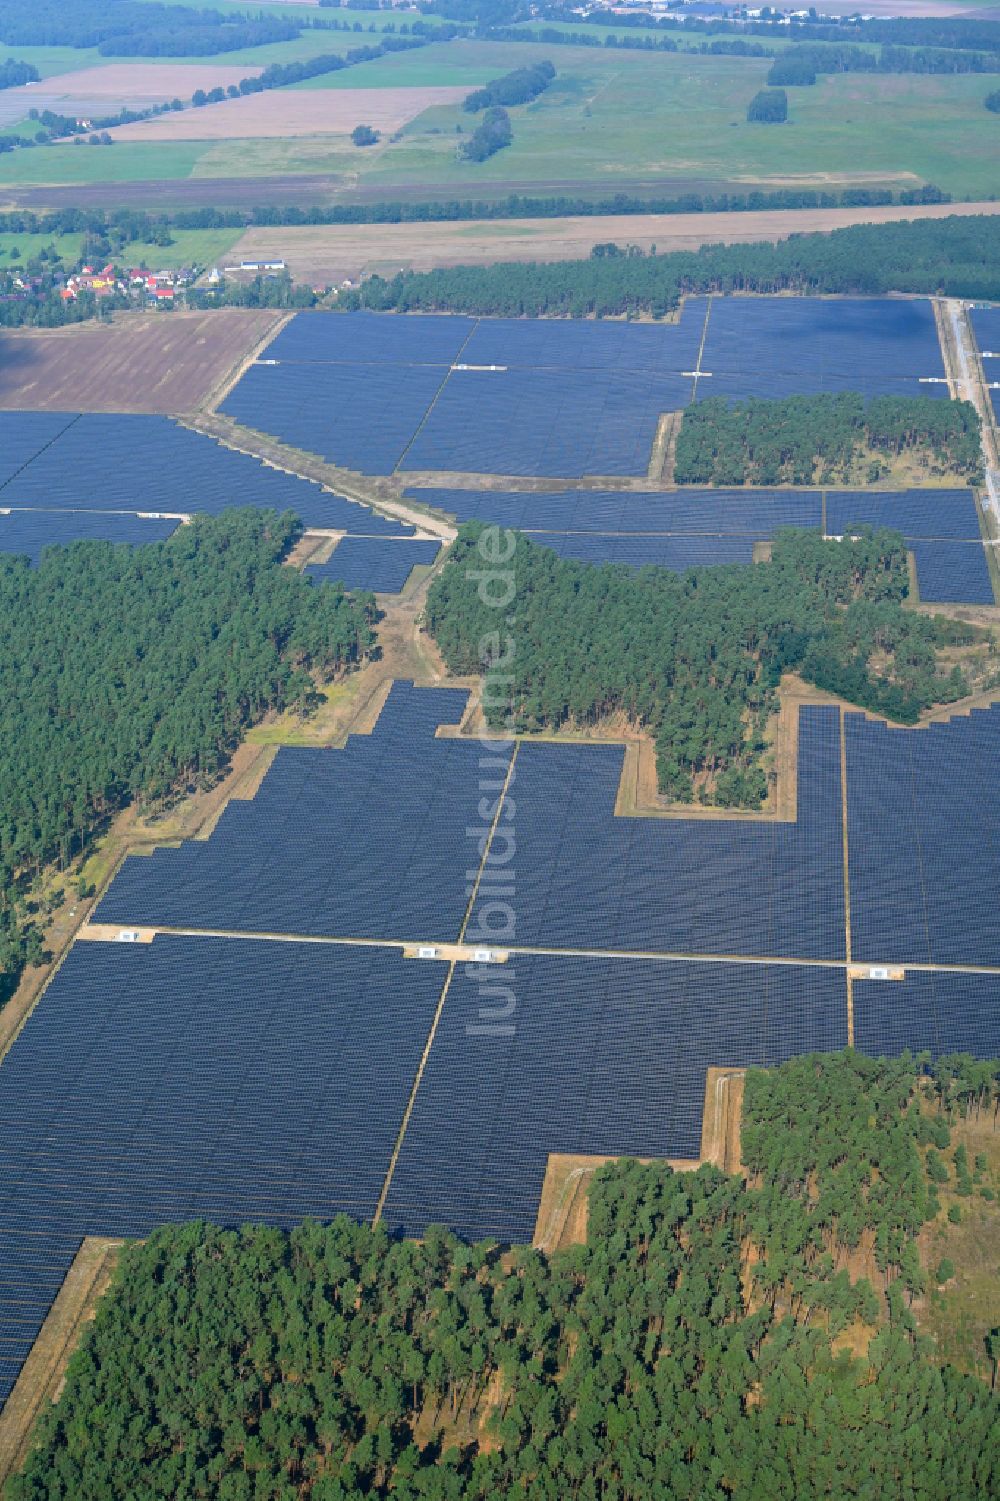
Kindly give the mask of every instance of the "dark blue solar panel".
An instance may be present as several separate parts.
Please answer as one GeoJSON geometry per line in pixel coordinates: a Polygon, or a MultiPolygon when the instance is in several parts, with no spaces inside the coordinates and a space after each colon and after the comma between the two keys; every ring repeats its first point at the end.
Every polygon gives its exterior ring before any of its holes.
{"type": "Polygon", "coordinates": [[[615,817],[614,810],[624,755],[622,747],[525,743],[519,749],[512,790],[517,812],[517,859],[510,893],[498,908],[493,904],[487,870],[470,925],[471,941],[505,942],[532,947],[605,948],[636,952],[837,958],[845,953],[838,715],[833,708],[802,708],[799,720],[798,820],[790,824],[773,820],[615,817]],[[503,919],[508,932],[490,931],[492,918],[503,919]]]}
{"type": "Polygon", "coordinates": [[[564,558],[573,558],[591,563],[615,563],[637,568],[654,565],[681,572],[689,568],[733,564],[750,564],[753,559],[753,542],[750,538],[710,536],[647,537],[584,533],[532,533],[531,540],[552,549],[564,558]]]}
{"type": "Polygon", "coordinates": [[[696,367],[708,303],[706,298],[686,298],[677,323],[661,322],[644,324],[606,320],[482,318],[461,352],[461,361],[472,365],[498,364],[513,368],[671,372],[693,371],[696,367]]]}
{"type": "Polygon", "coordinates": [[[400,464],[402,471],[447,471],[578,478],[587,475],[643,475],[647,472],[660,414],[681,409],[690,401],[691,380],[672,374],[513,368],[505,370],[457,370],[452,373],[400,464]]]}
{"type": "Polygon", "coordinates": [[[374,1211],[445,974],[444,965],[406,961],[396,949],[160,937],[150,945],[76,944],[4,1062],[0,1099],[0,1258],[7,1281],[0,1288],[0,1358],[22,1361],[83,1235],[142,1236],[163,1221],[202,1217],[228,1225],[253,1220],[287,1227],[310,1215],[325,1220],[342,1211],[365,1221],[374,1211]]]}
{"type": "Polygon", "coordinates": [[[221,410],[242,424],[274,435],[292,446],[313,453],[338,466],[369,474],[387,475],[393,472],[447,377],[447,367],[388,364],[286,364],[271,366],[258,363],[249,369],[223,403],[221,410]]]}
{"type": "Polygon", "coordinates": [[[867,491],[829,491],[826,498],[826,532],[839,535],[849,533],[854,526],[864,524],[898,530],[907,538],[979,539],[981,535],[979,519],[973,492],[969,489],[942,489],[917,489],[895,492],[867,491]]]}
{"type": "Polygon", "coordinates": [[[316,311],[305,311],[296,315],[268,346],[264,357],[282,362],[305,362],[427,364],[448,366],[457,359],[476,326],[476,319],[451,316],[411,316],[358,312],[347,315],[316,311]]]}
{"type": "Polygon", "coordinates": [[[474,490],[435,487],[407,489],[406,497],[464,520],[478,518],[531,531],[712,534],[736,535],[758,540],[771,539],[775,531],[785,525],[819,529],[822,524],[821,496],[819,491],[682,489],[668,492],[651,492],[569,489],[557,492],[474,490]]]}
{"type": "Polygon", "coordinates": [[[1000,377],[1000,307],[991,308],[972,308],[970,317],[973,330],[980,353],[986,362],[985,371],[988,381],[1000,377]],[[998,361],[996,365],[990,364],[994,360],[998,361]]]}
{"type": "Polygon", "coordinates": [[[2,411],[0,415],[0,486],[5,483],[70,425],[76,419],[74,414],[31,411],[2,411]]]}
{"type": "Polygon", "coordinates": [[[349,589],[358,589],[378,593],[400,593],[415,566],[433,564],[440,550],[439,541],[346,537],[339,542],[330,559],[325,563],[308,565],[305,571],[308,576],[318,581],[326,580],[339,582],[349,589]]]}
{"type": "Polygon", "coordinates": [[[698,399],[714,395],[769,397],[825,391],[858,390],[865,394],[919,394],[947,396],[947,385],[919,384],[920,377],[939,378],[945,375],[931,302],[917,299],[732,298],[712,298],[700,368],[713,374],[698,381],[698,399]]]}
{"type": "Polygon", "coordinates": [[[117,514],[82,512],[12,511],[8,516],[0,512],[0,552],[26,555],[36,564],[44,547],[55,545],[68,545],[79,540],[104,540],[114,543],[136,545],[164,540],[173,533],[179,523],[172,520],[160,520],[117,514]]]}
{"type": "Polygon", "coordinates": [[[256,506],[295,511],[307,525],[357,533],[398,535],[408,528],[324,490],[319,485],[278,470],[161,416],[90,414],[79,417],[0,490],[0,505],[64,510],[143,511],[175,514],[218,513],[230,506],[256,506]]]}
{"type": "Polygon", "coordinates": [[[706,1073],[709,1065],[770,1066],[803,1051],[836,1049],[846,1045],[846,995],[843,971],[797,966],[720,964],[522,955],[500,966],[460,966],[454,975],[385,1205],[388,1226],[419,1235],[430,1222],[444,1222],[467,1236],[526,1241],[532,1237],[548,1153],[698,1157],[706,1073]]]}
{"type": "Polygon", "coordinates": [[[1000,774],[1000,709],[990,708],[916,730],[894,729],[857,713],[846,715],[849,852],[853,955],[870,963],[1000,964],[1000,934],[995,919],[996,894],[1000,887],[1000,827],[991,798],[984,794],[1000,774]]]}
{"type": "Polygon", "coordinates": [[[994,605],[995,599],[983,542],[915,540],[908,543],[914,554],[920,600],[926,603],[951,602],[994,605]]]}
{"type": "Polygon", "coordinates": [[[907,1049],[915,1053],[926,1051],[935,1056],[955,1052],[968,1053],[985,1059],[1000,1055],[1000,976],[942,971],[922,972],[910,970],[903,981],[856,981],[852,990],[856,1047],[872,1056],[897,1054],[907,1049]]]}
{"type": "Polygon", "coordinates": [[[497,778],[502,786],[510,747],[499,743],[488,753],[477,740],[435,737],[436,725],[459,721],[468,697],[461,691],[427,691],[397,682],[372,736],[353,736],[344,750],[281,748],[253,801],[230,803],[210,839],[127,859],[99,907],[100,921],[257,932],[442,941],[457,939],[478,860],[479,804],[497,778]]]}

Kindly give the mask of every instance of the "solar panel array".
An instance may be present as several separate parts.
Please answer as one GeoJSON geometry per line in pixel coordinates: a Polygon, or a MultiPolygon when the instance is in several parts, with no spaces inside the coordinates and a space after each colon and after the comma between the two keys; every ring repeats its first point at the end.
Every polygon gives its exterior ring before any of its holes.
{"type": "Polygon", "coordinates": [[[1000,424],[1000,308],[973,308],[970,316],[977,344],[982,357],[985,377],[991,388],[989,392],[996,420],[1000,424]]]}
{"type": "Polygon", "coordinates": [[[983,542],[950,542],[915,540],[909,543],[915,559],[920,600],[925,603],[954,602],[992,605],[996,602],[983,542]]]}
{"type": "Polygon", "coordinates": [[[160,937],[151,944],[77,943],[4,1061],[0,1108],[0,1402],[6,1395],[83,1235],[142,1236],[163,1221],[203,1217],[230,1225],[251,1220],[289,1227],[308,1215],[327,1220],[340,1211],[368,1220],[374,1212],[441,987],[442,967],[406,961],[396,949],[160,937]]]}
{"type": "MultiPolygon", "coordinates": [[[[128,858],[96,911],[96,921],[245,932],[447,941],[456,939],[469,901],[467,872],[476,866],[483,751],[478,741],[434,737],[435,726],[460,720],[468,695],[456,690],[422,691],[397,683],[372,735],[351,737],[345,750],[281,748],[253,800],[230,802],[209,839],[128,858]]],[[[505,765],[511,746],[497,742],[494,758],[505,765]]]]}
{"type": "Polygon", "coordinates": [[[80,540],[105,540],[112,543],[138,545],[164,540],[171,535],[179,524],[176,520],[156,520],[127,514],[82,512],[53,512],[22,510],[0,515],[0,553],[26,555],[36,564],[44,548],[53,545],[65,546],[80,540]]]}
{"type": "Polygon", "coordinates": [[[764,398],[853,390],[866,395],[923,395],[946,399],[948,391],[932,305],[927,299],[774,298],[713,298],[700,367],[711,374],[698,379],[697,397],[764,398]],[[920,378],[939,380],[942,384],[925,384],[920,378]]]}
{"type": "Polygon", "coordinates": [[[771,538],[777,529],[786,526],[820,529],[822,522],[822,499],[820,491],[721,489],[688,488],[665,492],[653,492],[569,489],[556,492],[499,491],[432,487],[407,489],[405,497],[454,516],[460,521],[482,519],[522,530],[637,534],[716,534],[744,536],[762,540],[771,538]]]}
{"type": "Polygon", "coordinates": [[[235,419],[348,468],[373,474],[425,470],[577,477],[584,474],[639,475],[646,471],[660,413],[684,407],[693,393],[689,371],[696,365],[707,303],[690,298],[676,324],[635,325],[610,322],[386,316],[366,313],[337,316],[305,312],[291,322],[228,396],[222,409],[235,419]]]}
{"type": "Polygon", "coordinates": [[[909,539],[980,540],[981,532],[974,494],[970,488],[931,488],[896,491],[830,491],[826,500],[826,531],[831,534],[844,534],[860,523],[897,530],[909,539]]]}
{"type": "MultiPolygon", "coordinates": [[[[251,456],[223,446],[202,433],[187,429],[164,416],[89,414],[61,420],[67,425],[0,487],[0,506],[47,509],[218,514],[231,505],[293,510],[307,525],[361,534],[395,535],[412,530],[322,489],[318,484],[270,467],[251,456]]],[[[22,423],[31,432],[36,414],[15,413],[14,431],[22,423]]]]}
{"type": "Polygon", "coordinates": [[[349,589],[359,589],[377,593],[399,593],[405,586],[414,567],[433,564],[440,550],[440,543],[432,540],[366,538],[349,536],[341,539],[328,562],[307,565],[305,574],[317,581],[325,580],[339,582],[349,589]]]}
{"type": "Polygon", "coordinates": [[[1000,975],[940,971],[922,972],[910,970],[903,981],[867,981],[854,983],[853,1000],[856,1046],[872,1056],[900,1054],[905,1048],[915,1053],[926,1051],[936,1056],[958,1051],[982,1058],[1000,1057],[1000,975]]]}
{"type": "Polygon", "coordinates": [[[875,963],[1000,964],[1000,937],[995,918],[996,896],[1000,886],[1000,824],[994,816],[991,790],[1000,771],[1000,709],[991,707],[916,731],[898,730],[855,713],[846,716],[846,730],[852,945],[854,958],[875,963]]]}
{"type": "MultiPolygon", "coordinates": [[[[513,782],[517,813],[517,882],[511,901],[517,946],[641,952],[839,958],[844,954],[842,851],[838,714],[834,708],[800,709],[798,807],[797,822],[682,818],[618,818],[613,815],[624,753],[621,746],[524,743],[519,750],[513,782]]],[[[485,890],[473,912],[469,931],[488,930],[489,892],[485,890]]]]}
{"type": "Polygon", "coordinates": [[[771,1065],[802,1051],[839,1048],[847,1044],[843,978],[839,972],[798,966],[720,964],[530,955],[477,974],[459,966],[452,982],[388,1195],[385,1213],[388,1227],[420,1235],[429,1223],[446,1223],[465,1236],[531,1240],[548,1153],[698,1157],[706,1071],[708,1065],[771,1065]]]}
{"type": "Polygon", "coordinates": [[[0,415],[0,487],[4,484],[49,444],[75,420],[72,414],[42,412],[14,412],[2,411],[0,415]]]}

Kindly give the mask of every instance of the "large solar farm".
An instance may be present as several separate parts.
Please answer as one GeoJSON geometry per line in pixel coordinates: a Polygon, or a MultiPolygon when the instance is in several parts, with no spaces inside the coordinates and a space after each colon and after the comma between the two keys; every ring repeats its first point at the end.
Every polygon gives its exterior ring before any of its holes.
{"type": "MultiPolygon", "coordinates": [[[[453,680],[426,647],[424,675],[373,663],[373,688],[327,743],[279,743],[249,794],[238,791],[197,837],[148,845],[116,862],[44,988],[0,1046],[0,1403],[7,1399],[85,1237],[143,1237],[160,1223],[195,1218],[287,1226],[344,1213],[410,1237],[442,1223],[466,1237],[531,1242],[550,1156],[700,1159],[709,1070],[770,1066],[811,1050],[1000,1054],[1000,823],[992,781],[1000,772],[1000,705],[987,693],[907,729],[816,694],[782,703],[782,727],[795,751],[765,812],[735,815],[624,796],[637,762],[634,735],[484,736],[477,684],[453,680]]],[[[916,606],[941,605],[996,628],[995,512],[989,490],[963,486],[682,488],[664,477],[670,427],[694,400],[846,391],[944,401],[959,394],[936,307],[927,299],[689,297],[674,321],[645,322],[301,313],[288,320],[208,412],[167,415],[0,411],[0,549],[45,568],[45,547],[89,538],[143,547],[231,504],[294,511],[304,523],[306,575],[375,593],[390,628],[424,640],[419,608],[460,522],[477,519],[522,532],[562,557],[638,568],[767,567],[767,545],[788,526],[840,539],[864,524],[898,530],[911,557],[916,606]]],[[[1000,311],[972,309],[968,361],[1000,417],[1000,311]]]]}

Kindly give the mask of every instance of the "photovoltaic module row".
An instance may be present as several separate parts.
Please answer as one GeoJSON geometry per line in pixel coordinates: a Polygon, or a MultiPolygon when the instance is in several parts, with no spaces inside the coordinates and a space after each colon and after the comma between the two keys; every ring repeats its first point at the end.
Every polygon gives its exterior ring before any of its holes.
{"type": "Polygon", "coordinates": [[[290,1227],[309,1215],[327,1221],[339,1212],[372,1219],[443,980],[443,967],[404,960],[397,950],[161,937],[148,946],[77,942],[3,1063],[0,1097],[0,1399],[6,1392],[84,1235],[143,1236],[159,1223],[202,1217],[229,1225],[252,1221],[290,1227]]]}
{"type": "MultiPolygon", "coordinates": [[[[230,801],[211,838],[128,858],[100,904],[97,919],[101,922],[343,937],[448,941],[458,938],[478,860],[483,749],[478,741],[434,737],[438,724],[458,722],[466,707],[467,694],[453,690],[429,693],[397,683],[372,735],[352,736],[344,750],[281,748],[252,801],[230,801]]],[[[490,776],[502,785],[511,744],[497,742],[490,776]]]]}
{"type": "Polygon", "coordinates": [[[422,365],[502,365],[515,368],[678,372],[695,368],[708,306],[705,298],[687,298],[676,320],[645,324],[603,320],[477,318],[356,312],[346,316],[317,312],[300,312],[267,347],[265,358],[279,362],[422,365]]]}
{"type": "Polygon", "coordinates": [[[179,524],[176,520],[159,520],[115,513],[24,511],[0,512],[0,553],[26,555],[37,565],[44,547],[56,545],[65,546],[80,540],[103,540],[113,543],[126,543],[133,546],[164,540],[171,535],[179,524]]]}
{"type": "Polygon", "coordinates": [[[520,955],[484,976],[460,967],[455,972],[394,1173],[384,1213],[388,1227],[419,1236],[430,1223],[446,1223],[464,1236],[528,1242],[532,1238],[548,1153],[698,1158],[706,1073],[710,1065],[774,1065],[799,1052],[842,1048],[847,1040],[843,974],[804,967],[740,965],[520,955]]]}
{"type": "Polygon", "coordinates": [[[337,545],[330,559],[326,563],[308,565],[305,570],[307,576],[317,581],[329,580],[341,583],[345,588],[364,590],[376,593],[399,593],[405,586],[415,566],[432,564],[437,558],[441,544],[433,540],[422,540],[345,537],[337,545]]]}
{"type": "Polygon", "coordinates": [[[423,487],[407,489],[406,498],[452,515],[460,521],[479,519],[529,531],[602,532],[652,534],[682,533],[736,535],[758,540],[770,539],[781,526],[820,528],[822,524],[822,498],[819,491],[682,489],[666,492],[575,490],[540,492],[423,487]]]}
{"type": "MultiPolygon", "coordinates": [[[[63,510],[138,511],[177,514],[217,514],[230,506],[252,506],[295,511],[307,525],[361,534],[398,535],[411,529],[329,492],[314,483],[276,469],[162,416],[87,414],[73,420],[0,488],[0,506],[63,510]]],[[[36,414],[14,414],[19,422],[36,414]]]]}
{"type": "Polygon", "coordinates": [[[1000,308],[972,308],[970,315],[971,324],[979,351],[985,362],[985,372],[988,380],[1000,378],[1000,308]]]}
{"type": "Polygon", "coordinates": [[[996,895],[1000,887],[1000,823],[990,791],[1000,773],[1000,709],[993,707],[916,730],[894,729],[857,713],[845,716],[852,943],[854,957],[867,963],[1000,965],[1000,936],[995,919],[996,895]]]}

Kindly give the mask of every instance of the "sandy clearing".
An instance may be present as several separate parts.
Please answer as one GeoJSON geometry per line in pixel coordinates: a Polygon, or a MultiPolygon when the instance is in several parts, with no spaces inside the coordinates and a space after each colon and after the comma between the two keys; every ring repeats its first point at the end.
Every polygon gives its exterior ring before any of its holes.
{"type": "Polygon", "coordinates": [[[276,137],[284,138],[325,134],[347,134],[361,122],[383,131],[394,131],[431,106],[452,103],[466,96],[468,89],[454,86],[301,91],[275,90],[116,128],[111,134],[120,141],[171,142],[186,140],[220,140],[276,137]]]}
{"type": "Polygon", "coordinates": [[[1000,202],[969,204],[701,214],[574,217],[564,219],[249,229],[234,245],[231,260],[284,257],[296,279],[313,283],[333,284],[377,271],[391,275],[403,267],[419,270],[458,264],[488,264],[508,260],[556,260],[586,257],[596,242],[634,243],[648,249],[654,243],[659,250],[692,249],[707,243],[740,243],[781,239],[794,233],[833,229],[858,224],[945,217],[951,214],[1000,214],[1000,202]]]}

